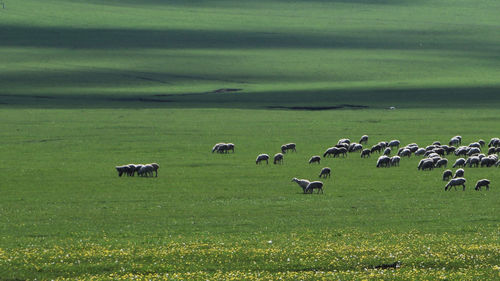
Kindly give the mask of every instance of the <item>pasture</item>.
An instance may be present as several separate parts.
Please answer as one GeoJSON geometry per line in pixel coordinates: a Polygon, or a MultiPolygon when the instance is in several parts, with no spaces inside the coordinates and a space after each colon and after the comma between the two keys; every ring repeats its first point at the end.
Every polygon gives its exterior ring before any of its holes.
{"type": "MultiPolygon", "coordinates": [[[[497,14],[499,3],[492,1],[187,1],[143,1],[9,0],[0,12],[0,156],[0,279],[13,280],[164,280],[188,280],[351,279],[430,280],[441,279],[492,280],[500,278],[499,168],[465,168],[466,191],[444,191],[441,169],[417,171],[419,156],[401,160],[400,167],[375,168],[378,153],[365,160],[352,152],[345,158],[325,158],[320,165],[306,163],[312,155],[319,155],[345,137],[357,142],[363,134],[369,135],[369,145],[398,138],[403,145],[414,142],[423,147],[437,140],[446,143],[453,135],[462,135],[464,144],[500,136],[498,110],[500,34],[497,14]],[[159,163],[158,177],[119,177],[114,167],[125,163],[159,163]],[[332,167],[332,177],[324,180],[324,194],[304,194],[292,177],[316,180],[322,167],[332,167]],[[279,153],[281,144],[296,142],[298,152],[284,154],[284,165],[255,165],[258,153],[279,153]],[[234,142],[236,153],[211,153],[212,146],[219,142],[234,142]],[[473,191],[476,180],[490,178],[491,190],[473,191]],[[388,266],[399,260],[398,268],[388,266]]],[[[449,155],[449,169],[457,157],[449,155]]]]}

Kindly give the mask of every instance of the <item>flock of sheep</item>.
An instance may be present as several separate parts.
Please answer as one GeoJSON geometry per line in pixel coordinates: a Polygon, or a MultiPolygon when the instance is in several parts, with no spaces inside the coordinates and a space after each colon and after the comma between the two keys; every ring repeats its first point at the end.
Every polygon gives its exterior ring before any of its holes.
{"type": "Polygon", "coordinates": [[[120,177],[125,174],[128,176],[134,176],[136,173],[138,176],[147,177],[152,177],[154,172],[156,178],[158,175],[159,164],[155,163],[150,163],[152,164],[132,164],[117,166],[114,168],[118,171],[118,176],[120,177]]]}
{"type": "MultiPolygon", "coordinates": [[[[454,172],[448,169],[443,172],[443,181],[448,181],[445,187],[445,191],[454,188],[456,191],[457,186],[462,186],[464,191],[466,180],[464,177],[465,172],[464,167],[487,167],[500,166],[500,162],[497,154],[500,153],[500,138],[492,138],[488,144],[487,154],[482,153],[482,149],[487,145],[483,139],[465,146],[461,145],[462,141],[462,136],[455,136],[451,138],[448,144],[442,144],[438,141],[433,142],[432,144],[425,147],[419,147],[415,142],[402,147],[400,140],[392,140],[388,142],[379,142],[369,148],[363,148],[368,142],[368,136],[364,135],[360,139],[359,143],[353,143],[348,139],[340,139],[335,146],[327,148],[323,154],[323,158],[332,157],[347,157],[348,153],[359,152],[362,158],[370,158],[373,153],[383,154],[377,159],[376,168],[387,167],[398,167],[402,158],[409,158],[413,155],[423,157],[416,168],[423,171],[430,170],[437,168],[447,167],[449,161],[444,156],[452,154],[461,157],[453,163],[453,168],[460,168],[454,172]]],[[[316,189],[318,193],[323,193],[323,182],[319,181],[311,181],[304,179],[293,178],[291,182],[296,182],[302,189],[304,193],[310,194],[316,189]]],[[[273,164],[283,164],[284,154],[290,151],[296,151],[296,143],[289,143],[281,146],[281,152],[274,155],[273,160],[273,164]]],[[[213,148],[212,152],[226,153],[230,150],[234,151],[234,144],[217,143],[213,148]]],[[[490,180],[486,179],[481,179],[476,182],[475,190],[480,190],[483,186],[489,191],[490,180]]],[[[256,164],[260,164],[265,161],[268,165],[270,157],[268,154],[259,154],[256,159],[256,164]]],[[[319,177],[330,177],[332,172],[328,166],[321,169],[319,177]]],[[[320,164],[322,156],[314,155],[309,160],[309,164],[317,163],[320,164]]]]}

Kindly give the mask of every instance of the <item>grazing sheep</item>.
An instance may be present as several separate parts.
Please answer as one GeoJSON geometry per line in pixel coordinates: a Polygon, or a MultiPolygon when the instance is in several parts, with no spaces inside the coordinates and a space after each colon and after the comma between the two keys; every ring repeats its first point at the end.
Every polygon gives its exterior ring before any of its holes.
{"type": "Polygon", "coordinates": [[[232,152],[233,153],[234,153],[235,145],[232,143],[227,143],[227,151],[231,150],[232,152]]]}
{"type": "Polygon", "coordinates": [[[256,159],[256,164],[260,164],[262,160],[263,162],[265,159],[266,163],[267,164],[268,164],[269,156],[268,154],[259,154],[257,158],[256,159]]]}
{"type": "Polygon", "coordinates": [[[480,154],[481,152],[481,150],[480,149],[476,147],[472,147],[467,153],[467,156],[471,156],[475,154],[480,154]]]}
{"type": "Polygon", "coordinates": [[[380,153],[382,149],[382,146],[379,144],[375,144],[377,145],[373,145],[371,148],[371,153],[377,152],[380,153]]]}
{"type": "Polygon", "coordinates": [[[281,146],[281,150],[283,154],[287,153],[289,149],[290,150],[293,150],[291,151],[296,152],[296,144],[294,143],[287,143],[289,144],[285,144],[281,146]]]}
{"type": "Polygon", "coordinates": [[[451,190],[451,187],[454,187],[456,191],[456,186],[463,186],[463,191],[465,191],[466,185],[465,187],[466,179],[461,177],[460,178],[456,178],[452,179],[447,183],[445,187],[445,191],[450,190],[451,190]]]}
{"type": "Polygon", "coordinates": [[[445,158],[441,158],[443,159],[439,159],[435,164],[435,167],[438,168],[443,167],[443,165],[446,169],[448,162],[449,161],[445,158]]]}
{"type": "Polygon", "coordinates": [[[218,143],[214,145],[212,150],[212,154],[213,153],[217,151],[218,152],[219,145],[220,146],[226,144],[224,143],[218,143]]]}
{"type": "Polygon", "coordinates": [[[323,183],[320,181],[313,181],[306,187],[305,192],[306,193],[313,193],[314,189],[318,189],[318,192],[317,192],[319,195],[319,192],[323,193],[323,183]]]}
{"type": "Polygon", "coordinates": [[[400,153],[397,154],[401,157],[406,157],[410,158],[411,157],[411,153],[412,153],[410,149],[406,148],[405,148],[401,150],[400,153]]]}
{"type": "Polygon", "coordinates": [[[432,150],[435,154],[436,153],[441,156],[444,156],[445,152],[445,149],[441,148],[436,148],[432,150]]]}
{"type": "Polygon", "coordinates": [[[390,149],[392,148],[388,147],[384,150],[383,155],[389,156],[390,155],[392,150],[390,149]]]}
{"type": "Polygon", "coordinates": [[[443,173],[443,181],[446,181],[450,179],[453,175],[452,171],[448,169],[449,170],[445,170],[443,173]]]}
{"type": "Polygon", "coordinates": [[[420,156],[425,155],[426,151],[425,148],[419,148],[419,149],[415,151],[415,155],[418,156],[420,156]]]}
{"type": "Polygon", "coordinates": [[[303,193],[305,193],[306,189],[310,182],[311,181],[309,181],[305,179],[300,179],[294,178],[293,177],[292,182],[296,182],[303,190],[303,193]]]}
{"type": "Polygon", "coordinates": [[[494,165],[495,165],[495,164],[497,160],[494,159],[496,158],[487,157],[483,157],[480,161],[480,166],[482,167],[487,166],[485,167],[490,167],[494,165]]]}
{"type": "Polygon", "coordinates": [[[351,141],[348,139],[340,139],[337,144],[345,144],[350,145],[351,141]]]}
{"type": "Polygon", "coordinates": [[[488,153],[487,154],[489,155],[496,154],[496,148],[495,147],[491,147],[488,149],[488,153]]]}
{"type": "Polygon", "coordinates": [[[400,160],[401,158],[398,156],[394,156],[390,158],[390,165],[393,166],[399,166],[400,160]]]}
{"type": "Polygon", "coordinates": [[[456,178],[463,177],[465,172],[464,169],[461,168],[457,170],[456,171],[453,177],[454,178],[456,178]]]}
{"type": "Polygon", "coordinates": [[[485,142],[483,139],[479,139],[478,142],[482,148],[483,147],[484,147],[486,143],[485,142]]]}
{"type": "Polygon", "coordinates": [[[360,144],[355,143],[351,143],[351,144],[348,149],[348,152],[354,152],[359,151],[363,149],[363,146],[360,144]]]}
{"type": "Polygon", "coordinates": [[[370,149],[364,149],[361,153],[361,158],[370,157],[371,151],[370,149]]]}
{"type": "Polygon", "coordinates": [[[135,172],[136,166],[135,164],[127,164],[129,165],[125,165],[129,167],[128,172],[127,170],[127,175],[130,176],[134,176],[135,172]]]}
{"type": "Polygon", "coordinates": [[[335,147],[331,147],[327,149],[323,155],[323,157],[330,157],[328,156],[333,155],[333,157],[334,157],[339,154],[339,148],[335,147]]]}
{"type": "Polygon", "coordinates": [[[449,144],[450,146],[459,145],[461,144],[461,140],[457,137],[454,137],[450,139],[449,144]]]}
{"type": "Polygon", "coordinates": [[[456,160],[452,167],[452,168],[459,167],[465,167],[466,160],[464,158],[460,158],[456,160]]]}
{"type": "Polygon", "coordinates": [[[148,164],[151,165],[153,168],[153,170],[151,171],[155,172],[155,177],[159,176],[158,175],[159,164],[155,163],[150,163],[152,164],[148,164]]]}
{"type": "Polygon", "coordinates": [[[481,146],[480,143],[476,142],[474,142],[468,145],[470,146],[467,147],[472,147],[479,148],[480,150],[481,146]]]}
{"type": "Polygon", "coordinates": [[[392,148],[395,147],[399,148],[400,142],[399,140],[391,140],[388,145],[388,146],[392,148]]]}
{"type": "Polygon", "coordinates": [[[435,141],[431,144],[437,146],[441,146],[441,142],[439,141],[435,141]]]}
{"type": "Polygon", "coordinates": [[[428,158],[420,160],[420,161],[417,168],[420,170],[425,171],[426,169],[431,170],[434,168],[434,161],[431,159],[428,158]]]}
{"type": "Polygon", "coordinates": [[[283,159],[284,155],[281,153],[276,153],[274,156],[273,161],[274,159],[273,163],[276,164],[283,164],[283,159]]]}
{"type": "Polygon", "coordinates": [[[487,191],[488,189],[489,191],[489,188],[490,180],[486,179],[480,179],[482,180],[478,180],[475,187],[475,190],[479,191],[480,189],[481,191],[481,187],[485,186],[487,191]]]}
{"type": "MultiPolygon", "coordinates": [[[[339,155],[340,155],[341,153],[342,157],[346,157],[347,155],[348,150],[345,148],[343,147],[338,149],[339,155]]],[[[335,155],[334,156],[335,158],[335,155]]]]}
{"type": "Polygon", "coordinates": [[[455,152],[456,148],[457,147],[451,146],[445,149],[446,150],[446,154],[448,155],[455,152]]]}
{"type": "Polygon", "coordinates": [[[431,151],[435,149],[437,147],[434,145],[430,145],[425,148],[427,152],[428,151],[431,151]]]}
{"type": "Polygon", "coordinates": [[[128,165],[124,165],[122,166],[116,166],[115,168],[117,171],[120,178],[123,174],[128,174],[130,170],[130,167],[128,165]]]}
{"type": "Polygon", "coordinates": [[[220,144],[217,148],[216,152],[219,153],[228,153],[229,147],[229,145],[224,143],[225,144],[220,144]]]}
{"type": "Polygon", "coordinates": [[[367,144],[369,136],[368,138],[368,135],[363,135],[360,139],[359,143],[362,144],[367,144]]]}
{"type": "Polygon", "coordinates": [[[383,141],[382,141],[377,144],[381,146],[381,149],[385,149],[388,145],[388,143],[383,141]]]}
{"type": "Polygon", "coordinates": [[[320,163],[321,157],[319,156],[312,156],[309,161],[309,164],[317,162],[319,165],[320,163]]]}
{"type": "Polygon", "coordinates": [[[495,137],[496,138],[492,138],[489,143],[488,146],[489,147],[498,147],[500,144],[500,139],[495,137]]]}
{"type": "Polygon", "coordinates": [[[389,167],[390,165],[390,161],[391,161],[389,157],[387,156],[383,155],[378,158],[376,167],[378,168],[383,167],[389,167]]]}
{"type": "Polygon", "coordinates": [[[150,164],[146,164],[148,165],[144,165],[139,169],[138,174],[140,176],[146,177],[151,176],[153,175],[154,167],[150,164]]]}
{"type": "Polygon", "coordinates": [[[322,177],[327,178],[325,177],[330,177],[331,175],[331,169],[329,167],[326,167],[322,168],[322,169],[319,175],[320,179],[322,177]]]}
{"type": "Polygon", "coordinates": [[[466,165],[469,164],[469,167],[478,167],[480,162],[480,161],[479,157],[475,156],[471,156],[473,157],[469,157],[466,161],[466,162],[464,166],[468,166],[466,165]]]}
{"type": "Polygon", "coordinates": [[[455,150],[454,154],[457,156],[466,156],[468,151],[467,147],[459,147],[455,150]]]}

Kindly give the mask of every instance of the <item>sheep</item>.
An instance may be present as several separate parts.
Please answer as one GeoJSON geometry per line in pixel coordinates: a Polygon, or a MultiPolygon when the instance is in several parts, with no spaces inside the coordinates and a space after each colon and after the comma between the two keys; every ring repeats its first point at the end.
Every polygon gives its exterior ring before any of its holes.
{"type": "Polygon", "coordinates": [[[159,176],[158,175],[159,164],[155,163],[150,163],[152,164],[148,164],[151,165],[153,168],[153,172],[155,172],[155,177],[159,176]]]}
{"type": "Polygon", "coordinates": [[[467,147],[459,147],[455,150],[454,154],[457,156],[466,156],[468,151],[467,147]]]}
{"type": "Polygon", "coordinates": [[[143,165],[139,170],[137,175],[145,177],[152,176],[154,169],[154,167],[150,164],[146,164],[148,165],[143,165]]]}
{"type": "Polygon", "coordinates": [[[216,152],[219,153],[228,153],[229,148],[228,144],[223,143],[225,144],[220,144],[217,148],[216,152]]]}
{"type": "Polygon", "coordinates": [[[311,181],[309,181],[305,179],[300,179],[294,178],[293,177],[292,182],[296,182],[303,190],[304,194],[306,190],[306,189],[310,182],[311,181]]]}
{"type": "Polygon", "coordinates": [[[120,178],[123,174],[128,174],[130,170],[130,167],[128,165],[124,165],[122,166],[116,166],[115,168],[117,171],[120,178]]]}
{"type": "Polygon", "coordinates": [[[226,143],[218,143],[214,145],[212,149],[212,153],[216,152],[216,151],[218,152],[219,145],[220,146],[224,144],[226,143]]]}
{"type": "Polygon", "coordinates": [[[495,165],[495,164],[498,159],[496,161],[495,158],[489,157],[483,157],[480,161],[480,166],[482,167],[487,166],[485,167],[490,167],[494,165],[495,165]]]}
{"type": "Polygon", "coordinates": [[[231,150],[232,152],[233,153],[234,153],[235,145],[232,143],[227,143],[227,151],[231,150]]]}
{"type": "Polygon", "coordinates": [[[371,151],[370,149],[364,149],[361,153],[361,158],[370,157],[371,151]]]}
{"type": "Polygon", "coordinates": [[[465,167],[466,160],[464,158],[460,158],[456,160],[452,167],[452,168],[459,167],[465,167]]]}
{"type": "Polygon", "coordinates": [[[448,169],[444,171],[443,174],[443,181],[446,181],[450,179],[453,175],[452,171],[448,169]]]}
{"type": "Polygon", "coordinates": [[[388,145],[388,146],[392,148],[392,147],[396,147],[399,148],[400,142],[399,140],[391,140],[388,145]]]}
{"type": "Polygon", "coordinates": [[[319,156],[312,156],[309,161],[309,165],[310,164],[317,162],[319,165],[320,163],[321,157],[319,156]]]}
{"type": "Polygon", "coordinates": [[[404,148],[397,154],[401,157],[406,157],[410,158],[411,157],[411,153],[412,153],[410,149],[406,148],[404,148]]]}
{"type": "Polygon", "coordinates": [[[390,165],[393,166],[399,166],[400,160],[401,158],[398,156],[394,156],[390,158],[390,165]]]}
{"type": "Polygon", "coordinates": [[[289,144],[285,144],[281,146],[281,150],[283,154],[287,153],[289,149],[290,150],[293,150],[291,151],[296,152],[296,144],[294,143],[287,143],[289,144]]]}
{"type": "Polygon", "coordinates": [[[480,149],[481,147],[480,143],[476,142],[472,142],[474,143],[470,143],[468,147],[475,147],[480,149]]]}
{"type": "Polygon", "coordinates": [[[426,158],[427,159],[422,159],[419,163],[417,168],[420,170],[425,171],[426,169],[431,170],[434,168],[434,161],[432,159],[426,158]]]}
{"type": "MultiPolygon", "coordinates": [[[[338,149],[339,155],[342,154],[342,157],[346,157],[347,155],[348,150],[345,148],[343,147],[338,149]]],[[[335,155],[334,156],[335,158],[335,155]]]]}
{"type": "Polygon", "coordinates": [[[354,152],[359,151],[363,149],[363,146],[360,144],[355,143],[351,143],[351,144],[348,149],[348,152],[354,152]]]}
{"type": "Polygon", "coordinates": [[[480,179],[482,180],[478,180],[475,187],[475,190],[480,191],[481,189],[481,187],[486,186],[486,190],[490,190],[489,189],[490,180],[486,179],[480,179]]]}
{"type": "Polygon", "coordinates": [[[130,176],[134,176],[135,172],[136,166],[135,164],[127,164],[129,165],[125,165],[129,167],[128,172],[127,170],[127,175],[130,176]]]}
{"type": "Polygon", "coordinates": [[[457,145],[461,144],[461,140],[457,137],[452,137],[449,142],[450,147],[451,146],[453,145],[457,145]]]}
{"type": "Polygon", "coordinates": [[[447,183],[445,187],[445,191],[450,190],[451,190],[451,187],[454,187],[456,191],[456,186],[463,186],[463,191],[465,191],[466,185],[465,187],[466,179],[462,177],[459,178],[456,178],[452,179],[447,183]]]}
{"type": "Polygon", "coordinates": [[[500,139],[495,137],[496,138],[492,138],[489,143],[488,146],[489,147],[498,147],[500,144],[500,139]]]}
{"type": "Polygon", "coordinates": [[[441,146],[441,142],[439,141],[435,141],[431,144],[437,146],[441,146]]]}
{"type": "Polygon", "coordinates": [[[384,150],[383,155],[389,156],[391,153],[391,149],[392,148],[388,147],[384,150]]]}
{"type": "Polygon", "coordinates": [[[444,156],[445,152],[445,149],[441,148],[436,148],[432,150],[433,152],[439,154],[440,156],[444,156]]]}
{"type": "Polygon", "coordinates": [[[489,155],[496,154],[496,148],[494,147],[490,147],[488,150],[487,154],[489,155]]]}
{"type": "Polygon", "coordinates": [[[323,155],[323,157],[327,157],[331,155],[333,155],[333,157],[334,157],[339,154],[339,148],[335,147],[331,147],[327,149],[323,155]]]}
{"type": "Polygon", "coordinates": [[[283,156],[285,156],[281,153],[276,153],[274,156],[273,161],[274,159],[273,163],[276,164],[283,164],[283,156]]]}
{"type": "Polygon", "coordinates": [[[263,162],[265,159],[266,163],[267,164],[268,164],[269,156],[268,154],[259,154],[256,159],[256,164],[260,164],[262,160],[263,162]]]}
{"type": "Polygon", "coordinates": [[[464,171],[465,173],[464,169],[460,168],[461,169],[456,170],[454,175],[453,178],[457,178],[465,176],[464,175],[464,171]]]}
{"type": "Polygon", "coordinates": [[[476,147],[472,147],[467,153],[467,156],[472,156],[472,155],[481,153],[481,150],[480,149],[476,147]]]}
{"type": "Polygon", "coordinates": [[[360,139],[359,143],[362,144],[367,144],[369,136],[368,138],[368,135],[363,135],[360,139]]]}
{"type": "Polygon", "coordinates": [[[480,161],[479,157],[475,156],[471,156],[473,157],[469,157],[466,161],[464,166],[468,166],[466,165],[469,164],[469,167],[474,167],[472,166],[478,167],[480,162],[480,161]]]}
{"type": "Polygon", "coordinates": [[[425,148],[419,148],[419,149],[415,151],[415,155],[418,156],[425,155],[426,151],[425,148]]]}
{"type": "Polygon", "coordinates": [[[348,145],[350,145],[351,141],[348,139],[340,139],[337,144],[344,144],[344,143],[348,145]]]}
{"type": "Polygon", "coordinates": [[[383,155],[378,158],[376,167],[378,168],[381,167],[389,167],[390,165],[390,161],[391,161],[389,157],[384,155],[383,155]]]}
{"type": "Polygon", "coordinates": [[[385,149],[388,145],[388,143],[383,141],[382,141],[378,143],[381,147],[383,149],[385,149]]]}
{"type": "Polygon", "coordinates": [[[331,169],[329,167],[326,167],[322,168],[322,169],[319,175],[320,179],[322,177],[326,178],[327,177],[331,177],[331,169]]]}
{"type": "Polygon", "coordinates": [[[443,159],[439,159],[435,164],[435,167],[438,168],[443,167],[443,165],[446,169],[448,162],[449,161],[445,158],[441,158],[443,159]]]}
{"type": "Polygon", "coordinates": [[[373,145],[371,148],[371,153],[377,152],[380,153],[382,149],[382,146],[379,144],[375,144],[377,145],[373,145]]]}
{"type": "Polygon", "coordinates": [[[323,193],[323,182],[319,181],[313,181],[312,183],[311,181],[307,187],[306,186],[305,193],[313,193],[314,189],[318,189],[318,192],[317,192],[319,195],[319,192],[323,193]]]}

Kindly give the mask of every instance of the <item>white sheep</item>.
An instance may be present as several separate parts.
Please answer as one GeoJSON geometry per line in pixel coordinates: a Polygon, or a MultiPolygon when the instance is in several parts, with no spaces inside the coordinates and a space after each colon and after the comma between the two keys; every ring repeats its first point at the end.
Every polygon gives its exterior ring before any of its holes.
{"type": "Polygon", "coordinates": [[[453,175],[452,171],[448,169],[444,171],[443,174],[443,181],[446,181],[450,179],[453,175]]]}
{"type": "Polygon", "coordinates": [[[361,158],[370,157],[371,151],[370,149],[364,149],[361,153],[361,158]]]}
{"type": "Polygon", "coordinates": [[[461,168],[456,170],[453,178],[458,178],[463,177],[465,172],[464,169],[461,168]]]}
{"type": "Polygon", "coordinates": [[[317,192],[319,195],[319,192],[323,193],[323,183],[320,181],[313,181],[306,187],[305,192],[306,193],[313,193],[314,189],[318,189],[318,192],[317,192]]]}
{"type": "Polygon", "coordinates": [[[461,142],[461,140],[457,137],[452,137],[449,142],[449,144],[450,146],[455,145],[459,145],[461,142]]]}
{"type": "Polygon", "coordinates": [[[394,156],[390,158],[390,165],[393,166],[399,166],[400,160],[401,158],[398,156],[394,156]]]}
{"type": "Polygon", "coordinates": [[[316,163],[320,164],[321,157],[319,156],[312,156],[309,161],[309,164],[316,163]]]}
{"type": "Polygon", "coordinates": [[[480,158],[477,156],[471,156],[473,157],[469,157],[466,161],[465,165],[463,166],[467,166],[468,163],[469,165],[469,167],[474,167],[472,166],[478,167],[480,162],[480,158]]]}
{"type": "Polygon", "coordinates": [[[376,167],[378,168],[381,167],[389,167],[390,165],[390,158],[387,156],[383,155],[378,158],[376,167]]]}
{"type": "Polygon", "coordinates": [[[145,177],[152,176],[154,168],[152,165],[148,164],[141,167],[138,172],[138,175],[141,176],[145,177]]]}
{"type": "Polygon", "coordinates": [[[454,187],[456,191],[456,186],[463,186],[463,191],[465,191],[466,185],[465,187],[466,179],[461,177],[460,178],[456,178],[452,179],[447,183],[445,187],[445,191],[447,190],[451,190],[451,187],[454,187]]]}
{"type": "Polygon", "coordinates": [[[399,153],[398,151],[398,155],[401,157],[411,157],[411,153],[412,153],[410,149],[406,148],[403,148],[399,153]]]}
{"type": "Polygon", "coordinates": [[[323,157],[327,157],[331,155],[333,155],[333,157],[334,157],[340,153],[339,150],[339,148],[335,147],[331,147],[329,148],[324,152],[323,157]]]}
{"type": "Polygon", "coordinates": [[[287,143],[289,144],[285,144],[281,146],[281,150],[283,154],[284,154],[288,152],[288,150],[292,150],[292,151],[296,152],[296,144],[294,143],[287,143]]]}
{"type": "Polygon", "coordinates": [[[489,191],[489,188],[490,180],[486,179],[480,179],[482,180],[478,180],[475,187],[475,190],[479,191],[480,189],[481,191],[481,187],[485,186],[487,191],[488,189],[489,191]]]}
{"type": "Polygon", "coordinates": [[[115,168],[117,171],[120,178],[123,174],[125,174],[129,173],[130,169],[128,165],[124,165],[122,166],[116,166],[115,168]]]}
{"type": "Polygon", "coordinates": [[[158,165],[160,164],[154,163],[150,163],[152,164],[148,164],[151,165],[153,168],[153,170],[151,171],[155,172],[155,177],[159,176],[158,175],[158,170],[160,166],[158,165]]]}
{"type": "Polygon", "coordinates": [[[362,144],[367,144],[369,136],[368,138],[368,135],[363,135],[360,139],[359,143],[362,144]]]}
{"type": "Polygon", "coordinates": [[[415,151],[415,155],[418,156],[425,155],[426,152],[425,148],[419,148],[415,151]]]}
{"type": "Polygon", "coordinates": [[[426,158],[421,160],[420,161],[418,165],[418,170],[420,170],[425,171],[426,169],[431,170],[434,168],[434,161],[432,159],[426,158]]]}
{"type": "Polygon", "coordinates": [[[449,161],[445,158],[441,158],[443,159],[439,159],[435,164],[435,167],[438,168],[443,167],[443,165],[446,169],[448,162],[449,161]]]}
{"type": "Polygon", "coordinates": [[[483,157],[480,161],[480,166],[482,167],[487,166],[485,167],[490,167],[494,165],[499,160],[492,157],[483,157]]]}
{"type": "Polygon", "coordinates": [[[390,155],[392,150],[390,149],[392,148],[388,147],[384,150],[383,155],[389,156],[390,155]]]}
{"type": "Polygon", "coordinates": [[[388,145],[388,146],[392,148],[392,147],[396,147],[399,148],[400,142],[399,140],[391,140],[388,145]]]}
{"type": "Polygon", "coordinates": [[[269,156],[268,154],[259,154],[256,159],[256,164],[260,164],[262,160],[263,162],[265,159],[266,163],[267,164],[268,164],[269,156]]]}
{"type": "Polygon", "coordinates": [[[232,152],[233,153],[234,153],[235,145],[232,143],[228,143],[226,144],[227,146],[227,151],[231,150],[232,152]]]}
{"type": "Polygon", "coordinates": [[[311,181],[309,181],[305,179],[300,179],[294,178],[293,177],[292,182],[296,182],[303,190],[304,194],[305,192],[305,191],[310,182],[311,181]]]}
{"type": "Polygon", "coordinates": [[[460,158],[456,160],[452,167],[452,168],[459,167],[464,167],[466,162],[467,161],[463,158],[460,158]]]}
{"type": "Polygon", "coordinates": [[[218,151],[219,146],[224,145],[226,144],[224,143],[218,143],[214,145],[212,149],[212,153],[217,152],[215,151],[219,152],[218,151]]]}
{"type": "Polygon", "coordinates": [[[329,167],[326,167],[322,168],[322,169],[319,175],[320,179],[322,177],[327,178],[325,177],[330,177],[331,175],[331,169],[329,167]]]}
{"type": "Polygon", "coordinates": [[[284,155],[281,153],[276,153],[274,156],[273,161],[274,159],[273,163],[276,164],[283,164],[283,159],[284,155]]]}

